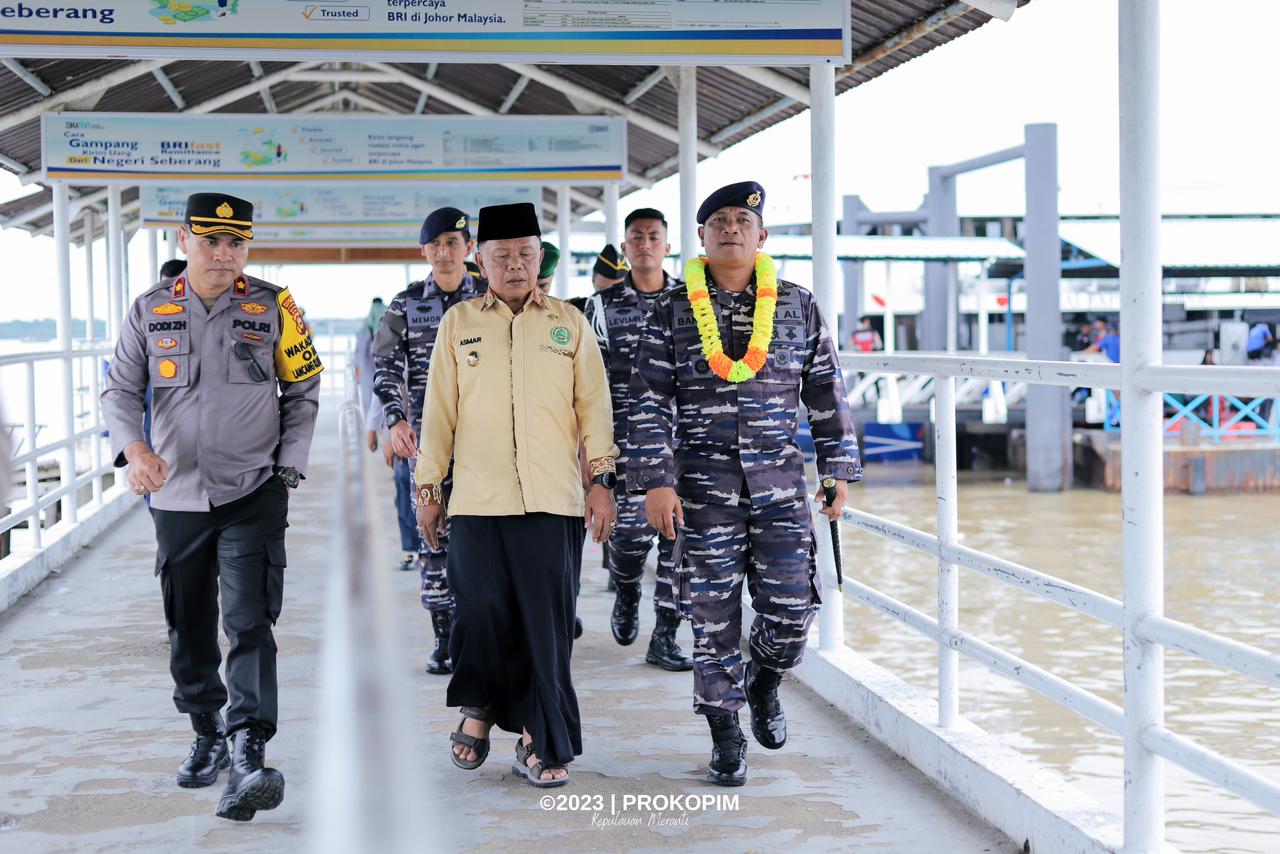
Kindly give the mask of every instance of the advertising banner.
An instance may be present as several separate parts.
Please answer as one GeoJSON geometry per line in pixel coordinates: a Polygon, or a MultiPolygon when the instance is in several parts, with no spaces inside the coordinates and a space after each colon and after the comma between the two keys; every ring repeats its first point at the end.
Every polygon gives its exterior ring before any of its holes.
{"type": "Polygon", "coordinates": [[[46,113],[42,118],[44,174],[49,179],[95,183],[169,183],[216,179],[231,182],[307,183],[365,181],[532,184],[601,184],[623,179],[626,160],[625,119],[599,116],[421,116],[225,115],[98,113],[46,113]]]}
{"type": "Polygon", "coordinates": [[[0,0],[0,52],[13,57],[55,55],[278,60],[282,59],[513,62],[667,63],[682,64],[849,62],[850,0],[447,0],[0,0]]]}
{"type": "Polygon", "coordinates": [[[482,206],[532,201],[541,213],[542,187],[467,187],[395,185],[302,187],[282,185],[221,185],[142,186],[140,196],[140,214],[145,227],[170,228],[182,225],[186,199],[193,192],[220,191],[250,201],[254,206],[254,244],[289,245],[358,246],[380,245],[411,246],[418,242],[420,226],[427,213],[444,206],[458,207],[474,220],[482,206]]]}

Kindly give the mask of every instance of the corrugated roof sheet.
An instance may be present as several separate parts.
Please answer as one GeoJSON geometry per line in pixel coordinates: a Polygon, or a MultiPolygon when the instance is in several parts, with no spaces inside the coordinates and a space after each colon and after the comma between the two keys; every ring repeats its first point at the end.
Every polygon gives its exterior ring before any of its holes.
{"type": "MultiPolygon", "coordinates": [[[[949,0],[851,0],[853,65],[837,72],[837,92],[845,91],[988,23],[989,15],[949,0]]],[[[177,108],[150,72],[94,96],[69,103],[58,94],[130,65],[130,60],[53,59],[24,61],[25,66],[55,91],[47,100],[8,70],[0,71],[0,118],[45,101],[54,109],[175,112],[177,108]]],[[[803,103],[786,103],[778,92],[724,68],[705,66],[699,70],[699,136],[704,141],[732,129],[716,142],[725,148],[807,109],[803,103]]],[[[281,112],[301,108],[344,87],[395,111],[413,113],[419,102],[419,90],[402,82],[383,81],[351,83],[293,81],[287,79],[270,87],[272,97],[281,112]]],[[[180,60],[167,63],[163,70],[190,108],[250,83],[256,78],[248,63],[180,60]]],[[[497,110],[520,75],[502,64],[439,63],[431,82],[473,102],[479,110],[497,110]]],[[[541,68],[620,104],[635,85],[656,70],[654,66],[545,65],[541,68]]],[[[674,173],[675,142],[630,124],[628,136],[629,171],[649,182],[674,173]]],[[[33,118],[0,131],[0,153],[34,171],[40,168],[39,120],[33,118]]],[[[517,114],[573,114],[578,110],[559,87],[532,80],[510,110],[517,114]]],[[[676,92],[664,79],[627,107],[675,128],[677,122],[676,92]]],[[[264,112],[267,108],[260,94],[251,93],[220,108],[218,112],[264,112]]],[[[455,114],[462,110],[440,98],[428,97],[424,114],[455,114]]],[[[428,76],[428,64],[395,63],[394,67],[425,81],[428,76]]],[[[777,73],[806,87],[808,71],[803,68],[775,68],[777,73]]],[[[261,62],[263,75],[289,68],[290,62],[261,62]]],[[[17,209],[0,203],[0,218],[12,218],[17,209]]],[[[21,226],[38,230],[48,227],[47,217],[21,226]]],[[[587,204],[575,203],[575,214],[592,210],[587,204]]]]}

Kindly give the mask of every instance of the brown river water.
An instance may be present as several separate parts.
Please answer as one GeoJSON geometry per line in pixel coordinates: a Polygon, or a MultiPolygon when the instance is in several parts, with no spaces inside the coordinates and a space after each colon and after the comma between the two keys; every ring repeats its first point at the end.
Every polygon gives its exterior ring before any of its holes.
{"type": "MultiPolygon", "coordinates": [[[[1280,495],[1169,496],[1165,500],[1166,615],[1276,653],[1280,648],[1280,495]]],[[[1057,494],[1030,494],[1023,480],[987,473],[960,474],[960,536],[963,544],[1122,599],[1121,496],[1088,488],[1057,494]]],[[[1120,630],[961,567],[960,627],[1119,705],[1122,701],[1122,659],[1120,630]]],[[[1122,812],[1122,739],[961,655],[961,714],[1015,748],[1053,769],[1116,812],[1122,812]]],[[[1166,726],[1280,782],[1280,691],[1177,652],[1166,652],[1166,726]]],[[[1174,766],[1166,764],[1168,842],[1183,851],[1234,854],[1280,853],[1280,819],[1174,766]]],[[[936,561],[923,554],[847,527],[842,536],[845,573],[936,617],[936,561]]],[[[936,644],[846,595],[845,642],[901,678],[936,695],[936,644]]],[[[850,506],[933,533],[936,529],[933,468],[912,463],[870,465],[866,481],[850,489],[850,506]]]]}

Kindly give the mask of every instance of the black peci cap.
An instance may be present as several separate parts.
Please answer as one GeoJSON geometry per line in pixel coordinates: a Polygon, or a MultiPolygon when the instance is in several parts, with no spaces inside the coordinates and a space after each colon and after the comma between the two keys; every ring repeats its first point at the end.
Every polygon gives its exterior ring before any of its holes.
{"type": "Polygon", "coordinates": [[[535,207],[531,202],[489,206],[480,209],[477,240],[482,243],[487,241],[510,239],[541,235],[535,207]]]}

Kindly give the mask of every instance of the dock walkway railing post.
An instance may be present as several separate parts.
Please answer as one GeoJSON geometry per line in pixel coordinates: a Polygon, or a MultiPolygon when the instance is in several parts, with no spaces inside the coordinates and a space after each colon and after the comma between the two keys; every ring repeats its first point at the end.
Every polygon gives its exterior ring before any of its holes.
{"type": "Polygon", "coordinates": [[[1164,651],[1159,642],[1141,636],[1140,626],[1147,618],[1164,616],[1163,391],[1139,384],[1140,372],[1162,362],[1162,269],[1159,240],[1159,0],[1128,0],[1119,4],[1119,83],[1121,264],[1120,269],[1123,416],[1121,438],[1123,523],[1124,669],[1124,841],[1126,852],[1159,852],[1165,844],[1164,767],[1161,758],[1144,740],[1148,733],[1164,729],[1164,651]]]}

